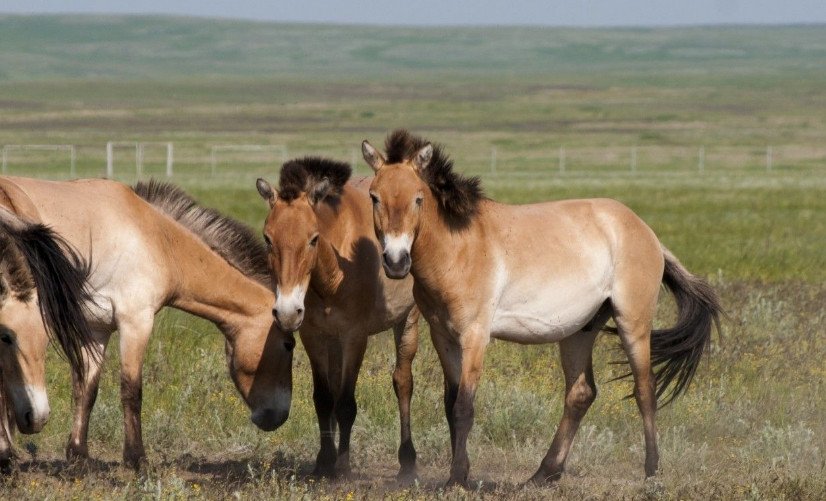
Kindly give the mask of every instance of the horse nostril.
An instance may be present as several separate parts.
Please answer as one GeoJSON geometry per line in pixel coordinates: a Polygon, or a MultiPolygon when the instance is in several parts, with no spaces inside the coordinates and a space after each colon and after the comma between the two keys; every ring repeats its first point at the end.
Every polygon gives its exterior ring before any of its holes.
{"type": "Polygon", "coordinates": [[[27,426],[31,426],[33,423],[32,411],[27,411],[24,415],[25,422],[27,426]]]}
{"type": "Polygon", "coordinates": [[[277,311],[274,307],[271,311],[274,318],[277,318],[278,316],[277,311]]]}
{"type": "Polygon", "coordinates": [[[303,313],[305,308],[299,307],[296,311],[298,315],[304,314],[303,313]]]}

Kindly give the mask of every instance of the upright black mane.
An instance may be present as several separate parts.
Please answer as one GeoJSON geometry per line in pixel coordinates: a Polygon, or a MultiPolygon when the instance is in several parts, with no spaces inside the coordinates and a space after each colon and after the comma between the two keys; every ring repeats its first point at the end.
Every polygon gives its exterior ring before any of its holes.
{"type": "Polygon", "coordinates": [[[224,215],[214,209],[203,207],[187,193],[174,184],[160,182],[152,179],[148,182],[139,182],[132,188],[136,194],[174,219],[194,233],[215,252],[231,265],[247,276],[269,287],[270,281],[265,247],[249,227],[238,221],[224,215]]]}
{"type": "Polygon", "coordinates": [[[330,184],[325,187],[328,194],[340,195],[344,186],[351,176],[352,170],[351,166],[346,163],[319,157],[306,157],[287,161],[281,168],[278,189],[278,197],[285,201],[293,201],[303,193],[309,193],[325,181],[330,184]]]}
{"type": "MultiPolygon", "coordinates": [[[[93,336],[88,320],[88,306],[94,302],[87,283],[91,267],[70,244],[48,227],[40,223],[14,228],[3,224],[0,230],[0,258],[4,269],[9,275],[9,285],[18,299],[26,301],[31,299],[32,288],[37,290],[38,304],[45,328],[50,340],[58,345],[74,371],[82,377],[85,371],[84,348],[92,346],[93,336]]],[[[90,356],[99,357],[103,354],[92,350],[90,356]]]]}
{"type": "MultiPolygon", "coordinates": [[[[430,162],[420,175],[437,199],[441,214],[452,227],[462,228],[467,226],[477,212],[479,203],[484,197],[480,177],[468,177],[453,171],[453,162],[443,150],[441,145],[432,143],[433,147],[433,154],[430,162]]],[[[411,134],[406,129],[396,129],[385,139],[386,163],[391,164],[411,161],[418,151],[431,142],[411,134]]]]}

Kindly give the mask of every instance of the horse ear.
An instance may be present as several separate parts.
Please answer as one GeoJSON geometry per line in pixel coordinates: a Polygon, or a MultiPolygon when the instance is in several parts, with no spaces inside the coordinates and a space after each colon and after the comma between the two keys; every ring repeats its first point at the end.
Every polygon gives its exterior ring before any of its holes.
{"type": "Polygon", "coordinates": [[[417,152],[413,159],[413,162],[418,171],[421,172],[425,170],[430,163],[432,159],[433,153],[433,148],[432,144],[428,143],[417,152]]]}
{"type": "Polygon", "coordinates": [[[307,194],[310,201],[313,206],[324,200],[329,194],[332,190],[332,184],[328,178],[324,178],[313,185],[309,190],[307,194]]]}
{"type": "Polygon", "coordinates": [[[258,178],[256,182],[256,186],[259,193],[262,198],[267,201],[270,207],[274,205],[277,194],[277,192],[267,181],[262,178],[258,178]]]}
{"type": "Polygon", "coordinates": [[[363,156],[367,164],[377,173],[384,165],[386,161],[382,154],[375,149],[366,139],[362,143],[362,150],[363,156]]]}

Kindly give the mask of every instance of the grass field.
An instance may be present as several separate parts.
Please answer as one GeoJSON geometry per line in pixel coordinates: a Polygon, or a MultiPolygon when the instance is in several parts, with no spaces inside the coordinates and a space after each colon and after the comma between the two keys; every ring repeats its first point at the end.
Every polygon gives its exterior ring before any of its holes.
{"type": "MultiPolygon", "coordinates": [[[[75,144],[80,175],[102,176],[106,141],[175,141],[177,180],[202,200],[260,229],[266,211],[252,185],[258,175],[275,178],[280,156],[223,156],[218,175],[210,176],[209,147],[215,144],[284,144],[291,155],[321,153],[349,161],[362,138],[379,143],[387,131],[401,125],[445,144],[460,170],[481,174],[488,196],[514,203],[563,198],[605,196],[619,199],[639,213],[689,269],[713,282],[730,314],[688,393],[658,414],[662,472],[657,482],[644,482],[641,422],[626,383],[606,383],[623,369],[608,362],[623,358],[610,335],[599,339],[594,364],[600,393],[575,441],[567,475],[554,488],[521,488],[548,448],[562,409],[562,378],[555,346],[525,347],[498,342],[489,349],[470,446],[471,476],[479,492],[441,491],[451,460],[438,361],[425,334],[414,369],[413,434],[419,456],[421,484],[407,489],[396,487],[397,412],[390,379],[393,362],[392,338],[384,333],[371,342],[360,380],[353,450],[355,478],[331,483],[308,477],[318,447],[307,356],[297,348],[293,405],[289,421],[273,434],[257,431],[228,377],[219,333],[210,324],[172,310],[159,314],[144,373],[144,436],[151,462],[146,472],[138,476],[119,467],[122,442],[116,342],[113,338],[90,433],[92,455],[101,461],[85,476],[66,468],[61,454],[69,429],[68,369],[55,355],[49,366],[51,421],[41,435],[17,437],[21,456],[18,472],[0,483],[3,498],[320,498],[457,499],[472,498],[821,499],[826,497],[826,342],[820,334],[826,315],[826,33],[823,27],[637,29],[607,30],[492,28],[433,29],[314,26],[164,18],[0,17],[0,144],[75,144]],[[629,173],[627,154],[637,146],[640,170],[629,173]],[[771,172],[764,168],[765,149],[773,144],[776,157],[771,172]],[[558,170],[559,147],[569,152],[565,173],[558,170]],[[704,172],[697,170],[697,147],[707,151],[704,172]],[[491,173],[491,148],[497,151],[497,169],[491,173]]],[[[10,174],[67,177],[67,155],[17,154],[9,159],[10,174]]],[[[115,176],[131,183],[135,176],[132,152],[117,150],[115,176]]],[[[147,149],[146,174],[162,174],[163,150],[147,149]]],[[[671,303],[664,299],[658,325],[671,321],[671,303]]]]}

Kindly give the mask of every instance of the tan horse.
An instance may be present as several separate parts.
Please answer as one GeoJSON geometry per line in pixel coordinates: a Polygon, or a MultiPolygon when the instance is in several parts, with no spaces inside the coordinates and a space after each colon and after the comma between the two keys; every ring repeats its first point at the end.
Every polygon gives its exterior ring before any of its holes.
{"type": "Polygon", "coordinates": [[[121,362],[121,397],[124,414],[125,443],[123,456],[125,464],[136,468],[145,457],[141,428],[142,364],[155,315],[164,305],[178,308],[214,322],[225,336],[229,370],[234,383],[252,412],[252,421],[262,429],[272,430],[288,417],[291,388],[283,373],[291,363],[294,338],[276,328],[270,311],[275,298],[265,283],[269,281],[264,247],[245,226],[197,204],[177,187],[155,183],[139,184],[135,189],[107,180],[57,182],[8,177],[0,179],[0,190],[8,208],[33,207],[39,220],[53,228],[85,258],[93,261],[87,284],[93,297],[85,308],[95,341],[85,348],[86,371],[83,378],[73,378],[74,420],[66,454],[69,459],[88,457],[87,437],[89,418],[97,392],[102,359],[90,354],[103,353],[114,329],[119,331],[121,362]]]}
{"type": "Polygon", "coordinates": [[[300,327],[300,336],[310,359],[314,385],[314,402],[319,422],[321,446],[314,472],[327,476],[350,471],[350,434],[356,415],[355,387],[369,336],[393,328],[396,345],[396,366],[392,380],[399,404],[401,439],[398,455],[401,467],[398,478],[405,482],[415,478],[415,451],[410,434],[410,403],[413,386],[411,366],[418,344],[418,314],[412,296],[412,280],[387,280],[381,271],[380,246],[373,233],[371,209],[367,191],[369,180],[347,183],[351,173],[350,165],[318,158],[306,158],[286,163],[282,168],[278,189],[274,190],[266,181],[259,179],[257,185],[260,195],[271,205],[264,229],[277,300],[272,311],[283,330],[294,331],[300,327]],[[341,429],[338,452],[334,443],[335,421],[341,429]]]}
{"type": "Polygon", "coordinates": [[[88,266],[68,243],[44,225],[24,221],[15,214],[0,206],[0,470],[8,472],[13,457],[12,438],[15,426],[23,433],[35,433],[41,430],[48,420],[50,411],[45,384],[45,363],[47,346],[51,337],[60,348],[76,372],[81,372],[83,368],[82,348],[91,338],[91,331],[82,313],[83,305],[89,298],[85,285],[89,270],[88,266]]]}
{"type": "Polygon", "coordinates": [[[573,200],[519,206],[503,205],[483,197],[478,178],[466,178],[452,171],[452,161],[437,147],[400,129],[387,137],[386,157],[365,141],[362,146],[365,159],[377,173],[370,187],[376,232],[384,248],[384,269],[391,278],[413,274],[416,303],[431,326],[431,335],[445,373],[445,404],[453,452],[449,483],[466,485],[469,468],[466,445],[474,414],[474,397],[481,374],[485,349],[492,337],[526,344],[558,342],[565,379],[565,403],[562,418],[549,450],[532,481],[551,481],[560,477],[578,425],[596,396],[592,365],[592,349],[596,336],[610,316],[614,319],[635,383],[634,395],[642,416],[646,449],[645,475],[654,475],[658,466],[655,418],[658,397],[675,397],[689,385],[720,314],[718,298],[706,282],[690,274],[658,240],[651,229],[627,207],[611,199],[573,200]],[[679,311],[677,324],[669,329],[651,331],[661,283],[674,293],[679,311]]]}

